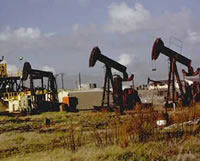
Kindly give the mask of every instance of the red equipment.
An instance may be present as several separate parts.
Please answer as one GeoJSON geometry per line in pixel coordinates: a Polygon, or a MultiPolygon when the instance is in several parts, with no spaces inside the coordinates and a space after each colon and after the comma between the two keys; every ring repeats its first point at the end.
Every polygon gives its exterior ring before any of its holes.
{"type": "Polygon", "coordinates": [[[193,68],[191,65],[192,61],[189,59],[174,51],[164,46],[164,44],[161,38],[157,38],[154,43],[152,50],[152,60],[156,60],[159,56],[160,52],[168,57],[169,57],[170,63],[170,69],[168,79],[168,90],[166,100],[166,105],[168,105],[168,103],[170,95],[170,85],[172,82],[172,102],[175,103],[176,94],[175,87],[175,77],[176,77],[179,87],[181,95],[181,98],[183,102],[184,100],[184,93],[183,89],[178,72],[176,64],[176,62],[178,62],[184,65],[188,68],[188,73],[195,73],[193,72],[193,68]]]}
{"type": "Polygon", "coordinates": [[[120,106],[120,112],[123,112],[124,108],[123,104],[124,104],[123,100],[124,95],[124,91],[122,89],[122,82],[125,81],[133,81],[133,79],[134,75],[131,75],[129,79],[126,71],[126,67],[115,61],[103,55],[98,47],[94,47],[92,50],[89,60],[89,67],[93,67],[95,64],[97,60],[105,64],[106,70],[104,84],[104,88],[103,92],[102,101],[101,107],[105,107],[108,109],[106,110],[112,111],[113,109],[114,108],[110,106],[110,82],[113,90],[113,106],[120,106]],[[123,74],[123,78],[122,78],[118,75],[117,75],[113,77],[112,73],[111,68],[113,68],[118,71],[119,71],[123,74]],[[107,102],[105,99],[107,93],[107,102]],[[103,105],[107,104],[106,105],[106,106],[103,105]]]}
{"type": "MultiPolygon", "coordinates": [[[[188,89],[188,88],[190,89],[189,93],[191,96],[190,95],[191,99],[192,100],[189,100],[185,103],[190,102],[200,102],[200,68],[198,68],[195,72],[191,73],[188,72],[188,73],[184,70],[182,70],[182,73],[183,75],[185,88],[188,89]],[[199,75],[199,77],[198,82],[194,82],[191,86],[187,85],[185,79],[186,75],[187,77],[196,76],[199,75]]],[[[188,95],[188,91],[186,89],[186,95],[188,95]]]]}

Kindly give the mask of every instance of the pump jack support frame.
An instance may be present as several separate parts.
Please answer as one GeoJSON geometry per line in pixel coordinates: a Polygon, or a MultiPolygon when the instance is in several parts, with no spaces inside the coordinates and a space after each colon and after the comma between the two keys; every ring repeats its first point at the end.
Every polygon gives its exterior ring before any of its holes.
{"type": "Polygon", "coordinates": [[[183,89],[180,79],[177,68],[176,64],[176,60],[173,56],[171,59],[170,57],[170,69],[168,79],[168,88],[166,101],[166,105],[168,105],[168,103],[170,96],[170,87],[172,82],[172,102],[175,103],[175,91],[176,93],[175,84],[175,76],[177,81],[177,82],[179,86],[179,88],[181,95],[181,99],[183,99],[184,95],[183,89]]]}
{"type": "Polygon", "coordinates": [[[110,67],[106,65],[106,70],[104,84],[103,95],[101,105],[102,107],[106,107],[104,106],[106,103],[107,110],[112,111],[112,108],[110,106],[110,93],[111,95],[110,88],[110,82],[113,88],[113,78],[111,70],[111,67],[110,67]],[[107,99],[106,101],[106,97],[107,95],[107,99]]]}

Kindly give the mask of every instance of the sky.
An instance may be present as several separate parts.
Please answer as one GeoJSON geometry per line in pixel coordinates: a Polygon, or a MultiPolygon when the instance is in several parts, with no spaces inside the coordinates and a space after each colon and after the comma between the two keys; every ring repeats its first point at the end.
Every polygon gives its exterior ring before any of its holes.
{"type": "MultiPolygon", "coordinates": [[[[152,68],[151,53],[153,44],[156,38],[161,38],[166,46],[173,49],[192,60],[192,65],[195,69],[199,67],[200,41],[200,12],[199,8],[200,4],[200,0],[170,0],[166,1],[154,0],[150,1],[146,0],[52,0],[0,0],[0,56],[4,56],[7,63],[9,71],[14,71],[22,68],[25,61],[29,61],[33,69],[51,70],[55,74],[64,73],[65,88],[74,88],[78,80],[78,74],[81,73],[83,83],[97,83],[99,87],[103,85],[104,71],[104,64],[98,61],[94,68],[89,68],[89,59],[90,53],[93,47],[98,46],[103,54],[120,63],[127,67],[127,73],[135,75],[135,83],[138,85],[146,83],[148,77],[155,80],[167,79],[168,75],[168,58],[161,54],[155,63],[157,70],[153,73],[152,68]],[[19,60],[20,55],[25,59],[19,60]]],[[[184,65],[178,64],[178,70],[187,69],[184,65]]],[[[58,78],[58,84],[60,85],[60,78],[58,78]]]]}

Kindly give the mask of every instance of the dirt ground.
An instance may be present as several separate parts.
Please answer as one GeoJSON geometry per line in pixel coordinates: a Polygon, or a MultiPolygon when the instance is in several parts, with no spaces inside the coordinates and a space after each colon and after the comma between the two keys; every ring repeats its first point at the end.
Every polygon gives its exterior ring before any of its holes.
{"type": "MultiPolygon", "coordinates": [[[[78,99],[79,103],[77,107],[79,109],[93,109],[93,106],[100,106],[101,104],[102,97],[103,91],[101,90],[97,91],[70,91],[69,94],[71,96],[76,96],[78,99]]],[[[138,90],[139,95],[142,102],[143,103],[152,103],[156,105],[156,107],[162,108],[162,107],[164,103],[164,96],[160,96],[156,95],[158,94],[157,90],[138,90]]],[[[110,99],[112,100],[112,96],[110,99]]]]}

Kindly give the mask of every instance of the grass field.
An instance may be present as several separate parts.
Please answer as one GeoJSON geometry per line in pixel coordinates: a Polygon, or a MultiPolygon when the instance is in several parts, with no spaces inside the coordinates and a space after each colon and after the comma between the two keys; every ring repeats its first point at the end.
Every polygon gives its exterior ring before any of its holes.
{"type": "MultiPolygon", "coordinates": [[[[156,121],[157,113],[156,113],[150,109],[146,110],[127,111],[125,115],[119,115],[115,113],[95,112],[80,112],[76,113],[56,112],[49,112],[38,115],[26,116],[0,116],[0,160],[7,161],[61,161],[90,161],[105,160],[109,161],[122,160],[126,161],[131,160],[161,160],[200,160],[200,131],[198,125],[182,126],[177,127],[167,132],[156,127],[156,121]],[[50,119],[51,123],[47,125],[44,121],[46,118],[50,119]]],[[[188,108],[174,112],[170,112],[170,119],[171,123],[180,123],[195,119],[200,117],[200,106],[197,105],[192,108],[188,108]]]]}

